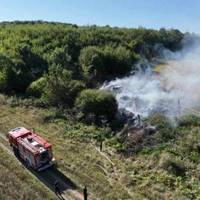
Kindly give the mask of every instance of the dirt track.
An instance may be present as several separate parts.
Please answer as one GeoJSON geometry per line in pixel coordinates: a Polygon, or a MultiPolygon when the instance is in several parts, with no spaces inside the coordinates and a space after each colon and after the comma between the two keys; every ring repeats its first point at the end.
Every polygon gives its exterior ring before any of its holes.
{"type": "Polygon", "coordinates": [[[54,184],[55,180],[58,180],[60,185],[60,188],[62,192],[62,197],[57,197],[58,199],[69,200],[83,200],[83,196],[82,195],[80,192],[78,192],[76,185],[60,171],[56,168],[51,168],[41,172],[37,172],[31,169],[27,169],[24,164],[22,160],[21,160],[15,156],[12,150],[9,146],[7,139],[5,136],[5,134],[0,133],[0,147],[6,151],[10,156],[12,156],[19,161],[19,165],[20,164],[26,169],[28,173],[30,173],[36,177],[40,181],[52,192],[54,192],[54,184]]]}

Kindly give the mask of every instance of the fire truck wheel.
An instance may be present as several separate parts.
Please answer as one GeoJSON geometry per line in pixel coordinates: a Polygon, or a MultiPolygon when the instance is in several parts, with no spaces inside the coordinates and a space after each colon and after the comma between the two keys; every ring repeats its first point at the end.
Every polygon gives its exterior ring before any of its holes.
{"type": "Polygon", "coordinates": [[[13,151],[15,155],[15,156],[19,156],[19,150],[17,148],[13,147],[13,151]]]}
{"type": "Polygon", "coordinates": [[[30,168],[31,166],[30,162],[27,158],[26,160],[26,164],[27,168],[30,168]]]}

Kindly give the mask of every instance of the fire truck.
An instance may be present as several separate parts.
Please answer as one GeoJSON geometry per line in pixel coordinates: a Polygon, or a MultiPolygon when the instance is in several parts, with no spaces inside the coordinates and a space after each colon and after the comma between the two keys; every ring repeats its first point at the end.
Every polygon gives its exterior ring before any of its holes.
{"type": "Polygon", "coordinates": [[[18,127],[9,131],[8,136],[9,142],[10,144],[13,148],[14,153],[24,160],[28,168],[29,167],[35,169],[33,170],[41,171],[46,169],[52,166],[54,162],[54,160],[52,152],[52,145],[45,140],[32,130],[29,130],[23,127],[18,127]]]}

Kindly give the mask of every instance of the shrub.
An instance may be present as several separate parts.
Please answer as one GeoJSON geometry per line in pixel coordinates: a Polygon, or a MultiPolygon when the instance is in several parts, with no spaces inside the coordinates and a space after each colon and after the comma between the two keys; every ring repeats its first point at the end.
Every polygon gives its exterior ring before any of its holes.
{"type": "Polygon", "coordinates": [[[37,80],[31,83],[29,87],[27,89],[27,94],[31,96],[40,97],[44,91],[44,88],[46,84],[46,79],[43,77],[42,77],[37,80]]]}
{"type": "Polygon", "coordinates": [[[111,46],[106,46],[104,50],[104,62],[106,73],[107,75],[112,76],[121,76],[125,75],[131,71],[134,63],[137,59],[136,55],[129,50],[122,46],[118,46],[117,48],[109,47],[111,46]]]}
{"type": "Polygon", "coordinates": [[[156,126],[158,131],[156,132],[154,136],[158,141],[159,142],[165,142],[171,139],[173,139],[175,138],[177,133],[176,134],[176,129],[173,125],[172,122],[170,122],[168,118],[163,115],[159,114],[155,114],[151,116],[146,120],[150,123],[150,124],[156,126]]]}
{"type": "Polygon", "coordinates": [[[45,90],[42,96],[43,101],[50,105],[57,106],[68,107],[72,107],[77,96],[79,92],[83,90],[85,86],[83,82],[82,81],[74,80],[73,81],[71,72],[65,69],[58,65],[55,65],[50,68],[49,72],[46,76],[47,83],[45,89],[45,90]]]}
{"type": "Polygon", "coordinates": [[[159,163],[159,167],[177,176],[184,176],[185,174],[186,168],[183,161],[176,157],[168,153],[163,153],[161,156],[159,163]]]}
{"type": "Polygon", "coordinates": [[[115,148],[118,152],[123,152],[125,150],[125,146],[124,145],[117,137],[114,137],[110,139],[105,143],[108,145],[115,148]]]}
{"type": "Polygon", "coordinates": [[[83,48],[81,51],[79,58],[79,62],[81,66],[81,68],[83,72],[84,77],[89,81],[93,81],[93,79],[101,79],[103,74],[104,74],[105,69],[104,71],[103,57],[103,53],[102,50],[98,47],[92,46],[88,46],[90,47],[83,48]]]}
{"type": "Polygon", "coordinates": [[[88,115],[93,115],[94,117],[94,122],[98,124],[99,124],[102,116],[105,118],[107,119],[105,120],[111,121],[115,118],[117,110],[117,103],[113,95],[109,92],[102,90],[90,89],[86,89],[88,90],[83,90],[77,98],[76,100],[76,104],[75,104],[78,111],[83,114],[84,119],[86,119],[90,116],[88,115]]]}
{"type": "Polygon", "coordinates": [[[187,115],[182,117],[181,117],[178,122],[180,124],[178,125],[184,127],[191,126],[196,126],[200,125],[200,118],[194,115],[187,115]]]}
{"type": "Polygon", "coordinates": [[[105,138],[109,138],[111,135],[111,129],[109,128],[105,128],[99,127],[92,125],[86,125],[81,123],[77,123],[77,124],[73,126],[73,129],[69,129],[66,133],[65,131],[66,136],[74,138],[80,138],[88,140],[89,139],[93,139],[97,142],[104,140],[105,138]]]}
{"type": "Polygon", "coordinates": [[[200,146],[199,142],[200,138],[199,130],[198,128],[194,128],[191,130],[185,130],[186,134],[179,140],[179,146],[180,150],[185,156],[188,155],[189,159],[190,159],[194,162],[199,162],[200,150],[200,146]]]}
{"type": "Polygon", "coordinates": [[[9,57],[8,57],[4,55],[0,54],[0,92],[7,93],[11,91],[9,91],[12,86],[12,84],[13,72],[12,67],[14,64],[9,57]]]}
{"type": "Polygon", "coordinates": [[[6,73],[3,71],[1,71],[0,74],[0,92],[5,92],[7,85],[7,80],[6,73]]]}
{"type": "Polygon", "coordinates": [[[89,82],[93,81],[94,82],[100,81],[112,78],[118,76],[122,76],[130,72],[132,68],[133,64],[137,59],[136,55],[133,53],[128,49],[122,46],[117,46],[119,47],[115,48],[111,46],[105,46],[104,48],[100,47],[93,46],[89,46],[81,50],[79,61],[84,76],[89,82]]]}

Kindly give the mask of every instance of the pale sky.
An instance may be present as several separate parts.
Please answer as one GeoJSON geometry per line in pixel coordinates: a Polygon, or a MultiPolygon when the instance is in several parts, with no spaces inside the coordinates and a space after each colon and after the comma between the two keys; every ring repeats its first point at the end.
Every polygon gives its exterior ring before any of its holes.
{"type": "Polygon", "coordinates": [[[122,27],[136,27],[141,26],[149,28],[155,28],[157,29],[162,27],[169,28],[177,28],[183,31],[196,32],[200,33],[200,0],[0,0],[0,21],[27,20],[37,20],[54,21],[78,24],[79,25],[91,25],[95,24],[100,25],[106,25],[122,27]]]}

